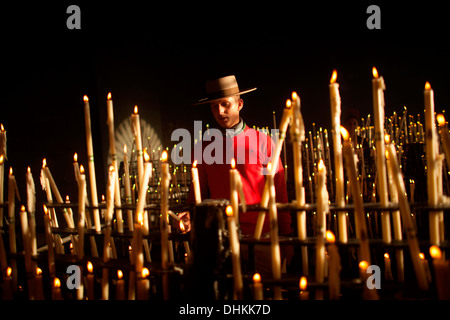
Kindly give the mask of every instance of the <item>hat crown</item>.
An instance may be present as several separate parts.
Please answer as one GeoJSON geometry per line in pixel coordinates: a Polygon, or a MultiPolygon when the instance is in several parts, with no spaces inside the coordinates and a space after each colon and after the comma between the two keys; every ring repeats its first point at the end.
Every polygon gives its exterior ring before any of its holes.
{"type": "Polygon", "coordinates": [[[206,88],[207,94],[208,94],[225,91],[232,90],[239,92],[239,89],[237,81],[235,76],[233,75],[229,75],[231,76],[227,76],[212,80],[206,82],[206,88]]]}

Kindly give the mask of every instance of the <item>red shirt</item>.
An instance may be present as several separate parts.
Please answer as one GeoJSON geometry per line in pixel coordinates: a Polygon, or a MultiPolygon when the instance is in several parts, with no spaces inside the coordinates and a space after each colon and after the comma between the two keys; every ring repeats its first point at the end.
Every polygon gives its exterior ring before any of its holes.
{"type": "MultiPolygon", "coordinates": [[[[275,145],[272,139],[263,133],[245,126],[244,130],[232,137],[222,135],[209,139],[213,141],[205,141],[208,137],[205,132],[201,145],[197,144],[196,148],[201,148],[202,160],[193,158],[198,161],[197,165],[202,199],[230,199],[229,174],[231,159],[236,158],[236,168],[240,173],[243,186],[243,190],[247,205],[260,204],[265,182],[265,177],[263,170],[269,162],[275,145]],[[214,147],[217,152],[222,141],[223,155],[213,151],[214,147]],[[215,159],[217,163],[212,163],[211,158],[215,159]]],[[[276,202],[283,203],[288,202],[283,165],[280,158],[277,172],[274,178],[276,193],[276,202]]],[[[259,211],[247,211],[246,213],[241,212],[239,216],[241,232],[245,235],[253,235],[259,211]]],[[[291,217],[289,212],[278,211],[279,234],[291,234],[291,217]]],[[[263,234],[270,231],[269,217],[266,213],[263,229],[263,234]]],[[[194,202],[193,188],[191,188],[187,203],[194,202]]],[[[200,154],[198,149],[194,156],[200,154]]]]}

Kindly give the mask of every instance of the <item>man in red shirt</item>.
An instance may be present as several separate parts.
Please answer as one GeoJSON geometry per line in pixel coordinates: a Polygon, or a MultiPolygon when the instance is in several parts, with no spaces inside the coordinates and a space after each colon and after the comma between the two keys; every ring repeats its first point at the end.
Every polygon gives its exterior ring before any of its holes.
{"type": "MultiPolygon", "coordinates": [[[[202,199],[229,199],[230,195],[229,176],[230,164],[233,157],[236,161],[236,167],[241,177],[245,199],[247,205],[260,204],[265,182],[265,169],[271,159],[275,144],[269,136],[261,132],[248,127],[240,116],[240,112],[244,106],[244,102],[240,95],[256,90],[255,88],[240,91],[235,76],[231,75],[207,82],[206,87],[208,98],[199,101],[196,105],[209,103],[213,115],[219,127],[222,136],[214,135],[214,139],[204,132],[202,143],[197,145],[202,150],[194,150],[194,157],[201,155],[201,159],[193,159],[198,161],[199,179],[202,199]],[[211,151],[215,148],[208,148],[213,142],[215,146],[222,145],[224,149],[211,151]],[[223,139],[219,145],[217,139],[223,139]]],[[[240,229],[243,236],[250,236],[254,234],[258,211],[240,212],[239,217],[240,229]]],[[[288,202],[283,164],[280,159],[277,173],[275,175],[274,180],[276,191],[276,202],[283,203],[288,202]]],[[[278,215],[279,231],[282,236],[291,233],[291,213],[279,211],[278,215]]],[[[270,230],[269,219],[266,214],[263,230],[263,238],[270,230]]],[[[188,199],[189,203],[195,202],[192,187],[188,199]]]]}

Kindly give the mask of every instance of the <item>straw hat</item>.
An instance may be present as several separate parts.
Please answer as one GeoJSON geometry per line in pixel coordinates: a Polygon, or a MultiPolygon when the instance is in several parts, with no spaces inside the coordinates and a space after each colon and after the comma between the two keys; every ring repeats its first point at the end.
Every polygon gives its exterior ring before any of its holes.
{"type": "Polygon", "coordinates": [[[244,94],[253,91],[257,89],[256,87],[244,90],[239,90],[238,84],[234,75],[231,75],[208,81],[206,83],[206,89],[207,97],[202,99],[192,105],[198,105],[212,102],[213,101],[229,97],[231,96],[244,94]]]}

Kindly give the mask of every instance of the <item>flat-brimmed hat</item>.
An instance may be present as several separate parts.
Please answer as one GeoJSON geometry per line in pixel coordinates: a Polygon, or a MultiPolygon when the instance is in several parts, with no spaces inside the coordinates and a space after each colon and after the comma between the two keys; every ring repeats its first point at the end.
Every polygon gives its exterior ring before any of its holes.
{"type": "Polygon", "coordinates": [[[192,105],[198,105],[207,103],[232,96],[237,95],[248,93],[257,89],[256,87],[244,90],[240,90],[238,84],[234,75],[230,75],[213,80],[207,81],[206,84],[206,91],[207,97],[202,99],[192,105]]]}

